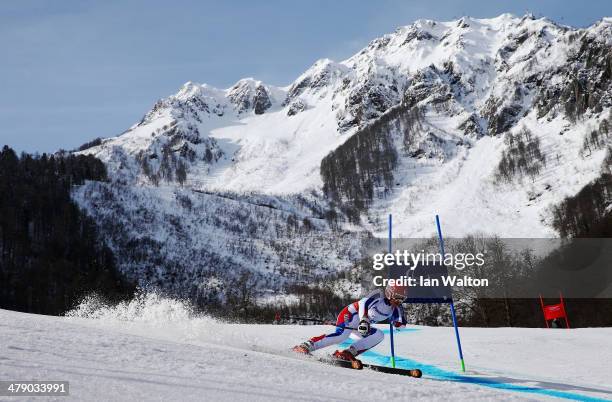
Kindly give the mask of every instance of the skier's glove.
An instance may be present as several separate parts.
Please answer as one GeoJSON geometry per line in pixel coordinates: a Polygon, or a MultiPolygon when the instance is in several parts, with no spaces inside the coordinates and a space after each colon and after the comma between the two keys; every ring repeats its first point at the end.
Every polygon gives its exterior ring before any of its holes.
{"type": "Polygon", "coordinates": [[[368,335],[370,331],[370,323],[368,319],[362,319],[359,324],[358,329],[359,334],[364,337],[368,336],[368,335]]]}
{"type": "Polygon", "coordinates": [[[404,323],[402,323],[398,321],[394,321],[393,324],[396,328],[405,327],[406,324],[404,323]]]}

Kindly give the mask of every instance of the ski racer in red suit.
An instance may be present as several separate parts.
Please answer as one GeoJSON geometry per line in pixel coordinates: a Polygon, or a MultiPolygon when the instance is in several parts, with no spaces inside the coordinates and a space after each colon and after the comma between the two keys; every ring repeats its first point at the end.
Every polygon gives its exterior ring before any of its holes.
{"type": "Polygon", "coordinates": [[[336,332],[316,336],[293,348],[294,352],[309,354],[313,351],[332,345],[342,343],[350,336],[356,340],[348,349],[341,351],[336,350],[333,356],[339,359],[351,361],[356,360],[356,356],[377,345],[384,339],[383,331],[371,326],[370,324],[388,320],[398,328],[406,324],[401,303],[406,299],[408,287],[404,286],[387,286],[383,294],[379,289],[367,296],[345,307],[338,316],[336,324],[336,332]]]}

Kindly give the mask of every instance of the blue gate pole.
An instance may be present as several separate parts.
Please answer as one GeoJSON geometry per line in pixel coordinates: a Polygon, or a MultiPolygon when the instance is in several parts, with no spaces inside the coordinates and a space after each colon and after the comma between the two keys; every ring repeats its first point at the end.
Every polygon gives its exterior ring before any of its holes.
{"type": "MultiPolygon", "coordinates": [[[[462,350],[458,327],[454,305],[454,302],[451,294],[451,303],[450,301],[451,314],[457,343],[460,360],[461,368],[464,373],[465,371],[465,365],[462,350]]],[[[441,229],[439,217],[440,216],[436,215],[436,223],[439,240],[440,248],[442,256],[442,260],[444,260],[444,243],[442,234],[441,229]]]]}
{"type": "MultiPolygon", "coordinates": [[[[390,341],[391,349],[391,363],[393,368],[397,367],[395,363],[394,342],[394,329],[392,321],[390,321],[389,324],[390,341]]],[[[393,253],[392,248],[392,216],[393,215],[389,214],[388,221],[389,234],[388,235],[388,249],[389,253],[393,253]]],[[[390,279],[390,267],[387,272],[390,279]]]]}

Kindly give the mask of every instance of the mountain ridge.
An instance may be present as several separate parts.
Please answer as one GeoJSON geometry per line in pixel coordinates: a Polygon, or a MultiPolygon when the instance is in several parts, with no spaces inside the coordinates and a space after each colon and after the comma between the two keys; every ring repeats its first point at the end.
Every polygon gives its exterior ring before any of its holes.
{"type": "Polygon", "coordinates": [[[464,18],[447,22],[420,20],[374,40],[356,54],[340,62],[321,58],[288,86],[276,87],[248,77],[225,89],[187,82],[176,94],[158,101],[142,120],[120,136],[102,140],[79,152],[96,156],[107,165],[112,184],[90,183],[74,191],[74,198],[105,228],[111,248],[120,256],[122,270],[143,283],[151,283],[206,301],[225,297],[228,281],[243,272],[251,272],[265,291],[275,292],[297,283],[324,283],[332,276],[338,285],[333,293],[359,292],[353,268],[362,256],[358,250],[365,236],[386,234],[385,216],[393,212],[395,233],[407,237],[429,237],[435,230],[432,217],[439,213],[447,236],[462,236],[476,232],[511,237],[557,237],[552,209],[601,175],[610,159],[612,51],[612,19],[606,18],[583,30],[562,26],[544,18],[501,16],[489,19],[464,18]],[[237,266],[241,272],[218,274],[230,266],[237,266]],[[210,195],[230,193],[232,202],[210,195]],[[258,205],[283,205],[283,209],[267,209],[258,205]]]}

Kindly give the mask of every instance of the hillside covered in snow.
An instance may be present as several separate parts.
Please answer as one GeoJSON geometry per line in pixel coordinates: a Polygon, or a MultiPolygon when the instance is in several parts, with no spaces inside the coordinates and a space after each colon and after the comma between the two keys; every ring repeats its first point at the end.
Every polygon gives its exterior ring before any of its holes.
{"type": "Polygon", "coordinates": [[[292,293],[294,284],[317,283],[340,296],[361,291],[351,269],[362,257],[362,241],[370,235],[386,235],[385,216],[392,212],[397,236],[428,237],[435,231],[433,215],[440,214],[447,235],[458,236],[479,232],[509,237],[557,237],[555,207],[590,183],[611,173],[610,133],[612,97],[612,19],[605,18],[585,29],[574,29],[543,18],[504,16],[488,19],[463,18],[447,22],[420,20],[373,41],[352,57],[342,61],[319,60],[289,85],[280,88],[247,77],[226,90],[188,81],[177,93],[158,101],[142,120],[117,137],[94,140],[77,151],[99,157],[109,169],[110,182],[91,182],[74,190],[73,198],[96,219],[123,272],[141,284],[156,286],[204,304],[229,298],[227,282],[240,276],[261,291],[257,297],[272,301],[277,293],[292,293]]]}

